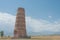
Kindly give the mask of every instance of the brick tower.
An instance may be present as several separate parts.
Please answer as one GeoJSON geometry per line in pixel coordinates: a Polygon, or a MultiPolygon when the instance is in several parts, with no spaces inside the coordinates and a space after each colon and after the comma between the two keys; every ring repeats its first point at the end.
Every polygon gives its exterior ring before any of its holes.
{"type": "Polygon", "coordinates": [[[28,35],[26,35],[26,31],[25,18],[25,12],[24,8],[18,8],[16,18],[16,20],[14,32],[14,37],[17,38],[24,38],[28,35]]]}

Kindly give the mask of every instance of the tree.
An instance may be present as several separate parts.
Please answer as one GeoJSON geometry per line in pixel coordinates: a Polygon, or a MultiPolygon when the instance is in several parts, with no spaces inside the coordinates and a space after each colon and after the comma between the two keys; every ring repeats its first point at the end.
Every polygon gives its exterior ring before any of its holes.
{"type": "Polygon", "coordinates": [[[1,37],[3,37],[4,36],[4,32],[2,30],[1,32],[1,37]]]}

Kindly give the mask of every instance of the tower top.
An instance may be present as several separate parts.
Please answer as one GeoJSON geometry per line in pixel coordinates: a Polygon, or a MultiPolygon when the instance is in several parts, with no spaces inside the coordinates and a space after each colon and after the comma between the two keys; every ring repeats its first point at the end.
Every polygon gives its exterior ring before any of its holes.
{"type": "Polygon", "coordinates": [[[19,12],[17,13],[21,13],[25,12],[24,8],[20,7],[19,7],[17,11],[19,12]]]}
{"type": "Polygon", "coordinates": [[[24,10],[24,8],[20,7],[19,6],[18,10],[24,10]]]}

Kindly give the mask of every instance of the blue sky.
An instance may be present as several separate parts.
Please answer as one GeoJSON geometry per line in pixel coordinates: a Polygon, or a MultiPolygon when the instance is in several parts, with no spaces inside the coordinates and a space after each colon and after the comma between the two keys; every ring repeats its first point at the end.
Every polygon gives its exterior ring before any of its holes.
{"type": "Polygon", "coordinates": [[[11,13],[12,15],[16,15],[16,11],[18,7],[22,7],[25,8],[26,12],[27,17],[28,16],[31,16],[35,18],[41,18],[49,20],[51,19],[48,18],[48,16],[50,16],[54,17],[50,20],[54,20],[59,19],[60,17],[60,0],[0,0],[0,11],[5,12],[11,13]]]}
{"type": "MultiPolygon", "coordinates": [[[[36,26],[41,25],[43,23],[43,24],[46,24],[47,25],[49,24],[49,25],[55,26],[55,23],[57,25],[56,28],[57,26],[60,26],[60,25],[57,24],[60,24],[60,21],[59,20],[60,20],[60,0],[0,0],[0,11],[2,16],[3,15],[3,16],[7,16],[5,15],[6,13],[9,14],[10,16],[13,15],[14,16],[16,15],[18,7],[22,7],[25,8],[25,10],[26,11],[25,13],[27,17],[27,21],[30,18],[32,20],[32,22],[31,22],[32,24],[30,24],[30,25],[34,24],[35,25],[34,22],[36,23],[37,20],[37,23],[36,26]],[[34,19],[35,21],[33,21],[34,19]],[[38,23],[39,21],[40,23],[38,23]],[[41,22],[41,21],[43,21],[41,22]],[[40,23],[42,23],[40,24],[40,23]]],[[[29,30],[30,33],[31,29],[29,30]]],[[[39,26],[38,29],[40,26],[39,26]]],[[[29,27],[28,28],[29,29],[29,27]]],[[[33,27],[33,28],[35,28],[33,27]]],[[[9,16],[8,16],[9,17],[9,16]]],[[[1,18],[1,17],[0,17],[1,18]]],[[[3,18],[3,17],[2,17],[3,18]]],[[[5,18],[5,17],[4,18],[5,18]]],[[[12,17],[11,18],[12,18],[12,17]]],[[[13,17],[14,18],[14,17],[13,17]]],[[[3,19],[4,20],[4,19],[3,19]]],[[[3,21],[2,21],[3,22],[3,21]]],[[[13,21],[12,21],[13,22],[13,21]]],[[[1,24],[2,25],[2,24],[1,24]]],[[[28,25],[29,26],[29,25],[28,25]]],[[[0,27],[1,28],[1,27],[0,27]]],[[[59,28],[59,27],[58,27],[59,28]]],[[[35,29],[34,29],[35,30],[35,29]]],[[[55,29],[54,29],[55,30],[55,29]]],[[[38,30],[37,31],[38,31],[38,30]]]]}

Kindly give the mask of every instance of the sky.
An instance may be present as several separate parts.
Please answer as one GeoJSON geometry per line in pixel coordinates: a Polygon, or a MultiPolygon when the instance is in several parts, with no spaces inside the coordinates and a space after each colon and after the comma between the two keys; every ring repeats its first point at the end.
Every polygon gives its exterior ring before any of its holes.
{"type": "Polygon", "coordinates": [[[40,35],[53,34],[59,34],[60,32],[60,0],[0,0],[0,32],[2,29],[5,33],[5,35],[13,35],[14,27],[16,19],[16,16],[17,10],[19,7],[23,7],[25,10],[26,22],[26,26],[27,34],[30,35],[40,35]]]}

